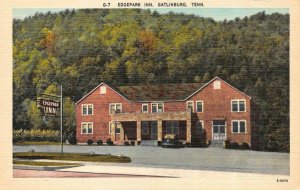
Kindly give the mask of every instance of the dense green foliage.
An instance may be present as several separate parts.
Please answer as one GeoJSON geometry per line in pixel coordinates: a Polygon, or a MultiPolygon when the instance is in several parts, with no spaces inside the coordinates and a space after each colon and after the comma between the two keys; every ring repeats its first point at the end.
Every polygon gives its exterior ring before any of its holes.
{"type": "Polygon", "coordinates": [[[116,10],[84,9],[82,10],[68,10],[58,13],[37,14],[32,17],[13,21],[13,66],[14,112],[13,121],[15,129],[59,129],[59,120],[53,118],[48,126],[42,123],[40,111],[36,107],[37,94],[45,92],[58,94],[57,83],[63,83],[64,89],[65,119],[66,133],[74,132],[74,103],[102,81],[113,84],[164,83],[195,82],[207,82],[217,75],[251,96],[258,108],[258,119],[255,125],[259,127],[260,150],[289,151],[289,16],[276,13],[267,16],[263,11],[249,17],[227,21],[217,22],[210,18],[204,18],[192,15],[176,14],[171,12],[167,14],[161,14],[147,10],[120,9],[116,10]]]}
{"type": "Polygon", "coordinates": [[[25,141],[32,141],[41,142],[39,141],[48,142],[59,142],[60,140],[60,131],[50,130],[43,130],[37,129],[27,130],[20,129],[16,130],[13,130],[13,138],[14,142],[25,141]]]}

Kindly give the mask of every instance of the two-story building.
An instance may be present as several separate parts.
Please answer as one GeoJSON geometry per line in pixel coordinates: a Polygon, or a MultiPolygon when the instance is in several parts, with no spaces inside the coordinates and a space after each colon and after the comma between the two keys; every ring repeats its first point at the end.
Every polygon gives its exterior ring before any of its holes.
{"type": "Polygon", "coordinates": [[[245,142],[251,145],[251,97],[240,91],[231,85],[217,77],[206,83],[189,83],[167,84],[131,86],[121,86],[115,87],[102,83],[91,91],[76,103],[77,135],[77,143],[85,143],[90,139],[94,141],[101,140],[104,142],[108,139],[120,144],[126,141],[134,141],[138,144],[142,141],[152,140],[153,141],[162,141],[165,134],[177,134],[180,140],[186,143],[191,142],[192,137],[201,137],[208,141],[223,141],[226,139],[240,143],[245,142]]]}

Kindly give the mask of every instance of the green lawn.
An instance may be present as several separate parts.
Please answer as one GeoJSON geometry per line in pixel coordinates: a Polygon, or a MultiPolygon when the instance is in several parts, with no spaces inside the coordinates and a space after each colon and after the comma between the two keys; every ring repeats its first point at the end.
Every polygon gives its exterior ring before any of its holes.
{"type": "Polygon", "coordinates": [[[100,162],[104,162],[123,163],[128,163],[132,162],[130,158],[125,156],[105,155],[97,155],[99,154],[93,155],[78,153],[64,153],[63,156],[59,153],[55,153],[37,152],[22,152],[20,153],[13,153],[13,158],[30,159],[41,159],[60,160],[77,161],[81,161],[100,162]]]}
{"type": "MultiPolygon", "coordinates": [[[[59,145],[62,143],[58,142],[54,142],[44,141],[39,142],[31,141],[20,141],[22,142],[17,142],[13,144],[16,145],[59,145]]],[[[64,145],[66,145],[65,142],[64,145]]]]}
{"type": "Polygon", "coordinates": [[[38,166],[80,166],[80,164],[76,163],[71,163],[55,162],[45,162],[29,161],[25,161],[13,160],[13,164],[23,165],[38,166]]]}

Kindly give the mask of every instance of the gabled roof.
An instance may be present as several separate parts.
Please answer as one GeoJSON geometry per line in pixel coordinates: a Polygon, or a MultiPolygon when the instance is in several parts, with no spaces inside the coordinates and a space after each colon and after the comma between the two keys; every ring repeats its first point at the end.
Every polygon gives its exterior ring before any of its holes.
{"type": "Polygon", "coordinates": [[[205,84],[206,83],[171,83],[167,84],[160,84],[154,85],[150,84],[135,86],[120,86],[115,88],[117,91],[128,99],[132,101],[142,102],[145,101],[176,101],[183,100],[205,84]]]}
{"type": "Polygon", "coordinates": [[[130,100],[129,100],[121,94],[114,89],[112,88],[108,85],[103,82],[101,83],[92,90],[87,94],[81,98],[81,99],[76,102],[77,105],[79,103],[83,100],[93,92],[99,88],[100,86],[105,85],[106,86],[117,93],[118,94],[124,98],[128,101],[130,102],[130,100]]]}
{"type": "Polygon", "coordinates": [[[212,82],[218,79],[222,81],[228,85],[235,90],[250,98],[251,97],[237,89],[228,83],[218,77],[216,77],[210,81],[206,83],[180,83],[158,84],[155,85],[151,84],[140,85],[128,86],[121,86],[113,87],[106,84],[102,83],[96,87],[86,95],[77,102],[75,103],[77,104],[80,102],[102,85],[105,85],[128,101],[131,102],[140,102],[163,101],[185,101],[204,88],[212,82]]]}

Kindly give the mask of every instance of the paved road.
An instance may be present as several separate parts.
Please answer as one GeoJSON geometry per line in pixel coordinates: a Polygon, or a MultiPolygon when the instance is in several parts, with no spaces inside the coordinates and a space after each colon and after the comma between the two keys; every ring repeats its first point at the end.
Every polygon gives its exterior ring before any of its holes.
{"type": "MultiPolygon", "coordinates": [[[[132,163],[128,164],[117,164],[121,165],[147,167],[173,168],[184,169],[206,170],[217,171],[247,172],[252,173],[275,174],[289,175],[289,154],[285,153],[262,152],[247,150],[229,150],[216,147],[204,148],[190,148],[170,149],[166,149],[159,147],[133,146],[76,146],[68,145],[64,147],[64,152],[88,153],[91,151],[101,154],[106,154],[110,153],[115,155],[122,154],[128,156],[132,159],[132,163]]],[[[17,152],[30,151],[28,150],[33,149],[37,152],[60,152],[60,146],[56,145],[40,145],[38,146],[14,146],[12,151],[17,152]]],[[[104,163],[92,163],[95,164],[104,165],[104,163]]]]}

